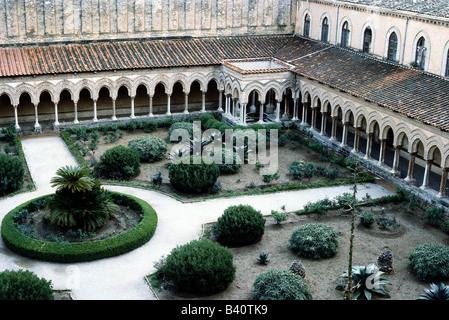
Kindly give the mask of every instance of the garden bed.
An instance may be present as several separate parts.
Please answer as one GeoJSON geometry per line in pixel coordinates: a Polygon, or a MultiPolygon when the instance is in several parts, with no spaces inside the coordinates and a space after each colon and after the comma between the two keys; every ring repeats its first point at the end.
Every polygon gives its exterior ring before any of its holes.
{"type": "MultiPolygon", "coordinates": [[[[340,283],[338,277],[347,270],[348,261],[350,230],[350,216],[336,209],[323,214],[299,215],[291,212],[286,220],[278,225],[272,217],[266,217],[266,223],[265,232],[260,242],[248,246],[230,248],[234,256],[234,263],[236,267],[236,278],[226,290],[212,295],[203,295],[187,294],[170,289],[157,292],[158,298],[162,300],[198,299],[211,300],[217,299],[224,300],[231,300],[235,299],[248,300],[252,299],[253,284],[256,277],[272,268],[285,270],[289,268],[293,261],[300,261],[304,264],[306,271],[305,281],[311,291],[314,300],[340,300],[344,298],[343,292],[334,288],[340,283]],[[295,228],[308,223],[321,223],[329,226],[339,233],[339,251],[334,257],[321,260],[314,260],[297,257],[289,248],[289,240],[295,228]],[[267,265],[262,265],[258,263],[259,252],[268,253],[269,261],[267,265]]],[[[361,226],[357,218],[355,232],[353,265],[366,265],[377,262],[377,258],[384,248],[389,248],[393,255],[393,262],[394,272],[385,276],[393,284],[385,287],[391,296],[391,299],[381,296],[373,295],[373,299],[392,300],[414,300],[421,294],[423,289],[429,287],[428,283],[418,280],[409,267],[409,254],[416,246],[425,243],[436,243],[449,244],[447,234],[425,223],[422,218],[424,210],[416,209],[412,212],[408,209],[408,204],[404,202],[397,204],[391,203],[384,205],[367,207],[362,210],[371,210],[376,213],[376,218],[382,217],[382,209],[389,218],[395,218],[399,227],[395,230],[386,231],[378,228],[377,222],[369,230],[361,226]],[[390,232],[390,237],[384,234],[390,232]]],[[[206,229],[212,225],[208,224],[206,229]]]]}
{"type": "MultiPolygon", "coordinates": [[[[310,148],[295,141],[287,139],[286,144],[278,148],[278,166],[279,178],[269,183],[264,183],[260,168],[253,164],[243,164],[236,174],[221,174],[217,181],[221,187],[218,192],[197,194],[180,192],[172,187],[169,180],[168,167],[172,161],[168,157],[177,143],[169,142],[168,137],[168,125],[148,132],[141,129],[129,131],[124,129],[113,132],[100,133],[98,139],[92,147],[90,133],[84,134],[84,138],[71,132],[69,144],[76,146],[72,152],[78,153],[79,162],[83,162],[93,168],[93,166],[107,150],[119,145],[127,146],[129,141],[138,137],[147,136],[157,137],[167,142],[168,151],[164,159],[151,163],[141,162],[140,172],[129,181],[102,181],[105,183],[118,184],[157,189],[165,193],[173,195],[184,200],[206,198],[221,196],[231,196],[244,193],[246,194],[318,187],[351,183],[351,172],[343,165],[332,163],[310,148]],[[294,161],[304,161],[304,163],[312,163],[328,170],[338,167],[338,175],[332,179],[316,175],[312,177],[299,179],[292,176],[289,172],[289,168],[294,161]],[[153,187],[151,180],[160,171],[163,183],[157,187],[153,187]]],[[[363,178],[372,179],[367,172],[363,178]]]]}

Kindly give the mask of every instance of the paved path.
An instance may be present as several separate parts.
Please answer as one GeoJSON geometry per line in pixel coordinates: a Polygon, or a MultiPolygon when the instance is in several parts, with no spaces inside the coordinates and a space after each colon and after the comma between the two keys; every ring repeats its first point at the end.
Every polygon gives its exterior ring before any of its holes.
{"type": "MultiPolygon", "coordinates": [[[[325,198],[331,199],[345,192],[350,192],[349,186],[293,191],[271,194],[215,199],[191,203],[184,203],[154,191],[118,186],[108,186],[107,189],[134,195],[150,203],[158,214],[158,226],[152,239],[140,248],[120,256],[96,261],[72,264],[65,264],[42,262],[22,257],[6,249],[3,242],[0,238],[0,270],[25,268],[47,279],[51,279],[55,289],[72,289],[73,299],[88,300],[126,300],[155,299],[142,277],[154,271],[154,263],[163,255],[169,254],[172,248],[198,238],[201,233],[201,224],[215,221],[229,205],[248,204],[268,215],[272,209],[279,210],[284,204],[287,211],[300,210],[307,202],[325,198]]],[[[76,162],[60,137],[43,137],[23,140],[23,147],[30,170],[37,187],[37,191],[17,195],[13,197],[0,200],[0,219],[17,205],[35,197],[53,192],[49,182],[59,167],[70,164],[75,166],[76,162]]],[[[391,193],[375,183],[364,186],[359,186],[358,194],[362,197],[368,192],[373,198],[391,193]]]]}

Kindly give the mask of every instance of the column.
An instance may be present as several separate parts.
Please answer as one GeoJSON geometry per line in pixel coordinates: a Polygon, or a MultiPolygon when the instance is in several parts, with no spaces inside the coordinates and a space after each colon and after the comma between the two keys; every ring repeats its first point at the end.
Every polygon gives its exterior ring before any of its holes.
{"type": "Polygon", "coordinates": [[[399,175],[398,167],[399,167],[400,148],[400,146],[394,146],[394,156],[392,170],[389,172],[393,175],[399,175]]]}
{"type": "Polygon", "coordinates": [[[205,106],[205,98],[206,92],[202,92],[202,107],[201,112],[205,112],[206,111],[205,106]]]}
{"type": "Polygon", "coordinates": [[[37,132],[42,132],[41,127],[38,121],[38,106],[37,102],[34,106],[35,112],[35,118],[34,131],[37,132]]]}
{"type": "Polygon", "coordinates": [[[306,114],[307,104],[303,104],[302,117],[301,123],[303,126],[306,122],[306,114]]]}
{"type": "Polygon", "coordinates": [[[95,100],[93,100],[94,112],[94,116],[93,121],[96,122],[98,121],[97,114],[97,101],[95,100]]]}
{"type": "Polygon", "coordinates": [[[317,108],[313,108],[312,111],[311,127],[314,130],[316,130],[316,122],[317,110],[318,110],[317,108]]]}
{"type": "Polygon", "coordinates": [[[442,168],[442,174],[441,179],[439,192],[437,196],[440,198],[442,198],[446,196],[445,191],[446,193],[446,189],[448,174],[449,168],[442,168]]]}
{"type": "Polygon", "coordinates": [[[74,102],[74,122],[75,124],[79,123],[78,117],[77,106],[77,102],[78,101],[74,102]]]}
{"type": "Polygon", "coordinates": [[[149,117],[154,117],[153,112],[153,95],[149,95],[149,117]]]}
{"type": "Polygon", "coordinates": [[[222,100],[223,90],[219,90],[219,106],[217,110],[218,111],[223,111],[222,104],[222,100]]]}
{"type": "Polygon", "coordinates": [[[263,118],[264,106],[265,102],[263,101],[261,101],[260,104],[260,110],[259,119],[258,123],[264,123],[263,118]]]}
{"type": "Polygon", "coordinates": [[[384,166],[385,155],[386,147],[386,140],[381,139],[380,142],[380,150],[378,164],[380,166],[384,166]]]}
{"type": "Polygon", "coordinates": [[[55,102],[54,103],[55,116],[55,120],[54,124],[55,126],[59,126],[60,122],[59,124],[58,117],[58,101],[57,101],[55,102]]]}
{"type": "Polygon", "coordinates": [[[356,153],[359,151],[360,132],[360,129],[358,128],[354,128],[354,141],[353,148],[351,152],[356,153]]]}
{"type": "Polygon", "coordinates": [[[432,164],[432,160],[426,160],[425,172],[424,173],[423,182],[421,186],[420,185],[420,189],[424,190],[428,188],[429,186],[429,180],[431,169],[432,164]]]}
{"type": "Polygon", "coordinates": [[[367,139],[366,152],[364,157],[365,159],[369,159],[371,158],[371,154],[373,138],[373,133],[368,133],[367,139]]]}
{"type": "Polygon", "coordinates": [[[132,119],[136,118],[135,117],[134,101],[135,97],[133,95],[131,98],[131,113],[130,118],[132,119]]]}
{"type": "Polygon", "coordinates": [[[297,113],[298,113],[297,106],[297,99],[295,99],[297,98],[293,99],[293,116],[292,121],[294,121],[298,120],[297,113]]]}
{"type": "Polygon", "coordinates": [[[322,113],[321,125],[321,129],[320,134],[323,136],[327,135],[326,134],[326,113],[322,113]]]}
{"type": "Polygon", "coordinates": [[[113,98],[112,100],[112,104],[113,114],[111,119],[115,121],[116,119],[117,121],[116,112],[116,99],[113,98]]]}
{"type": "Polygon", "coordinates": [[[15,127],[17,131],[20,131],[21,129],[19,125],[18,118],[18,113],[17,111],[18,105],[14,105],[13,107],[14,107],[15,125],[15,127]]]}
{"type": "Polygon", "coordinates": [[[225,95],[225,114],[230,114],[230,108],[229,99],[228,95],[225,95]]]}
{"type": "Polygon", "coordinates": [[[185,110],[183,112],[184,114],[188,114],[189,113],[188,108],[188,97],[189,93],[186,92],[185,95],[185,110]]]}
{"type": "Polygon", "coordinates": [[[342,138],[341,147],[345,147],[347,144],[347,137],[348,127],[348,123],[346,122],[344,123],[343,124],[343,133],[342,138]]]}
{"type": "Polygon", "coordinates": [[[232,114],[235,118],[237,115],[236,111],[237,107],[237,103],[238,99],[236,98],[235,97],[232,101],[232,114]]]}
{"type": "Polygon", "coordinates": [[[404,180],[409,183],[413,183],[415,181],[414,176],[414,168],[416,156],[416,153],[411,153],[410,156],[408,167],[407,175],[405,179],[404,180]]]}
{"type": "Polygon", "coordinates": [[[170,101],[171,95],[169,94],[167,94],[167,110],[166,115],[171,115],[170,106],[170,101]]]}
{"type": "Polygon", "coordinates": [[[240,124],[242,124],[242,125],[246,123],[246,114],[245,116],[246,103],[241,103],[240,106],[240,124]]]}
{"type": "Polygon", "coordinates": [[[275,121],[278,122],[280,122],[280,101],[277,101],[276,108],[276,117],[275,121]]]}
{"type": "Polygon", "coordinates": [[[338,121],[337,117],[332,116],[332,121],[331,136],[330,140],[332,141],[336,141],[336,137],[337,123],[337,119],[338,121]]]}

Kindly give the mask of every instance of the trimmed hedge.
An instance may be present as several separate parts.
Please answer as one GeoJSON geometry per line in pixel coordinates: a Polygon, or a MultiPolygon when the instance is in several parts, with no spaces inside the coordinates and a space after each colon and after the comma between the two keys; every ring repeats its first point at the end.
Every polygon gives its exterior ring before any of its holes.
{"type": "Polygon", "coordinates": [[[157,215],[153,208],[146,202],[138,198],[116,192],[109,192],[115,201],[124,201],[130,205],[136,205],[142,212],[143,217],[141,222],[133,229],[127,232],[107,239],[86,242],[66,243],[48,242],[31,238],[21,233],[15,226],[13,216],[21,210],[27,208],[37,201],[45,199],[52,195],[48,195],[33,199],[17,207],[8,213],[2,221],[1,230],[2,237],[5,244],[9,249],[23,256],[39,260],[54,262],[69,263],[91,261],[120,255],[133,250],[143,245],[151,239],[157,227],[157,215]]]}
{"type": "Polygon", "coordinates": [[[102,177],[119,180],[128,180],[135,176],[139,173],[140,169],[140,156],[138,152],[134,149],[129,148],[122,145],[118,145],[105,151],[100,157],[99,162],[95,165],[94,169],[95,173],[102,177]]]}
{"type": "Polygon", "coordinates": [[[298,256],[313,259],[320,259],[329,258],[335,255],[338,251],[338,234],[330,227],[324,224],[316,224],[312,223],[310,224],[306,224],[296,229],[293,233],[290,239],[290,249],[295,252],[298,256]]]}
{"type": "Polygon", "coordinates": [[[437,243],[424,243],[426,244],[419,245],[409,254],[410,266],[417,278],[423,281],[430,281],[434,282],[439,281],[446,281],[449,277],[449,247],[443,244],[437,243]]]}
{"type": "Polygon", "coordinates": [[[133,139],[128,142],[128,147],[137,151],[140,157],[140,161],[151,163],[163,159],[167,152],[168,148],[165,142],[161,139],[156,137],[148,136],[138,137],[133,139]]]}

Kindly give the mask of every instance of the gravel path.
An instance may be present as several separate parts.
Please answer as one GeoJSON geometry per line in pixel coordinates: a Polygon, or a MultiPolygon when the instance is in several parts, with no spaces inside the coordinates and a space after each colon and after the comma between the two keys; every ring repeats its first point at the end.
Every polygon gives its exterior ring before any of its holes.
{"type": "MultiPolygon", "coordinates": [[[[346,186],[284,192],[280,193],[217,199],[191,203],[184,203],[154,191],[118,186],[106,186],[110,190],[131,194],[144,200],[151,204],[158,214],[158,226],[152,239],[140,248],[120,256],[96,261],[72,264],[64,264],[43,262],[22,257],[6,249],[3,242],[0,238],[0,270],[9,269],[27,269],[46,279],[52,280],[54,289],[71,289],[73,298],[81,300],[130,300],[155,299],[144,280],[144,276],[154,272],[153,264],[163,255],[169,254],[172,249],[178,245],[186,243],[201,236],[201,224],[215,221],[229,205],[248,204],[268,215],[272,210],[280,210],[282,205],[289,211],[299,210],[308,202],[328,197],[330,199],[345,192],[350,192],[350,187],[346,186]]],[[[0,200],[0,220],[13,208],[30,199],[53,192],[49,182],[59,167],[66,165],[77,165],[63,141],[58,137],[40,137],[31,139],[24,139],[22,143],[30,171],[38,191],[21,194],[0,200]]],[[[374,198],[390,194],[385,188],[375,184],[369,184],[364,186],[359,186],[358,193],[361,197],[368,193],[374,198]]]]}

